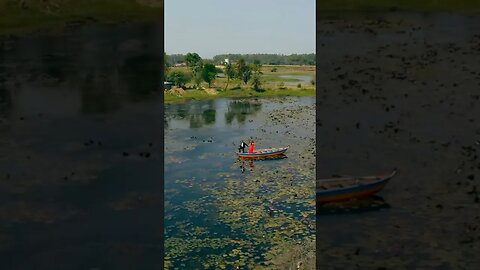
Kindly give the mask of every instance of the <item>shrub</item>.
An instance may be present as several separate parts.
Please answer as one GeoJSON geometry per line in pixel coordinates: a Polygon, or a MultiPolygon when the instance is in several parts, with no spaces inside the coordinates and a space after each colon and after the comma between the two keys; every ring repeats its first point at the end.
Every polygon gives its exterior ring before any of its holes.
{"type": "Polygon", "coordinates": [[[175,71],[171,71],[167,76],[167,80],[172,82],[178,87],[182,87],[191,80],[191,75],[188,73],[181,71],[177,70],[175,71]]]}

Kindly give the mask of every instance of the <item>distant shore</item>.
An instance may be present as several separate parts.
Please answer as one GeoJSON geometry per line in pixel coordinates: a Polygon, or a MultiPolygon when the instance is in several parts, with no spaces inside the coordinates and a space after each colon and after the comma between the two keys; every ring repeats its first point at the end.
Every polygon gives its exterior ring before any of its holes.
{"type": "MultiPolygon", "coordinates": [[[[178,87],[174,87],[170,90],[164,91],[164,104],[183,102],[190,100],[198,100],[219,98],[228,97],[244,98],[251,97],[270,97],[293,96],[315,96],[316,92],[315,72],[315,66],[303,65],[264,65],[262,68],[262,89],[258,91],[254,90],[250,83],[246,84],[237,79],[230,79],[227,84],[227,79],[223,77],[217,77],[210,89],[204,82],[199,89],[195,89],[191,82],[187,85],[189,89],[183,89],[178,87]]],[[[188,73],[187,67],[175,68],[188,73]]]]}

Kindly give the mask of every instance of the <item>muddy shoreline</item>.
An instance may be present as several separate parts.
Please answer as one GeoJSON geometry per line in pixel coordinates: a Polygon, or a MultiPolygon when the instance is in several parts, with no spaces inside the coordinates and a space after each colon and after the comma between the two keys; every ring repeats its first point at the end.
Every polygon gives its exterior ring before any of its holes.
{"type": "Polygon", "coordinates": [[[322,178],[334,174],[369,175],[388,171],[396,167],[400,171],[380,195],[390,207],[342,214],[317,214],[317,269],[405,269],[419,268],[442,269],[469,269],[480,264],[477,254],[480,250],[479,208],[480,164],[477,156],[480,149],[480,103],[478,91],[480,84],[480,16],[439,13],[422,14],[418,13],[394,12],[390,13],[344,13],[317,18],[317,81],[317,177],[322,178]]]}

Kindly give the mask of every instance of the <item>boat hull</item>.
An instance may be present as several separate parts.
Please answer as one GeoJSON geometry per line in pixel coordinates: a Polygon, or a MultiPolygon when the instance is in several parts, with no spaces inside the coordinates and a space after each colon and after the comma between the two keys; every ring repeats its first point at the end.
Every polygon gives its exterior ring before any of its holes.
{"type": "Polygon", "coordinates": [[[288,149],[288,147],[284,148],[272,149],[262,149],[257,151],[253,153],[237,153],[237,156],[240,158],[249,159],[262,158],[273,157],[285,154],[285,153],[288,149]]]}
{"type": "Polygon", "coordinates": [[[330,189],[331,190],[321,190],[317,187],[316,196],[316,201],[319,203],[325,203],[347,201],[349,200],[362,198],[371,196],[381,191],[392,177],[396,174],[394,171],[391,175],[383,177],[367,183],[364,183],[347,187],[330,189]]]}

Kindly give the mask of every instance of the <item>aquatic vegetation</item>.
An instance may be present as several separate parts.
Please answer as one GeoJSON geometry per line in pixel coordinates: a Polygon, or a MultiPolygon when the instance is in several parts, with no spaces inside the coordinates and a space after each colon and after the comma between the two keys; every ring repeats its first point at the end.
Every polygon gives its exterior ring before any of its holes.
{"type": "Polygon", "coordinates": [[[189,160],[188,158],[182,157],[178,157],[170,154],[167,156],[165,156],[164,161],[165,164],[176,163],[180,164],[185,162],[189,160]]]}
{"type": "Polygon", "coordinates": [[[0,207],[0,221],[6,224],[11,223],[23,223],[32,222],[37,223],[50,224],[62,221],[83,214],[81,210],[68,206],[60,206],[50,203],[39,204],[31,201],[21,201],[4,204],[0,207]]]}
{"type": "Polygon", "coordinates": [[[125,197],[110,203],[109,202],[109,207],[117,211],[122,211],[136,209],[134,208],[139,208],[159,201],[160,198],[155,194],[143,193],[135,192],[131,192],[127,194],[126,193],[125,197]]]}
{"type": "MultiPolygon", "coordinates": [[[[216,134],[213,145],[201,143],[196,149],[182,152],[188,159],[191,172],[179,172],[181,163],[171,163],[166,172],[166,185],[175,189],[175,194],[166,191],[166,236],[165,253],[168,258],[168,269],[188,269],[193,265],[202,265],[206,269],[234,269],[238,266],[253,269],[273,269],[303,261],[310,269],[314,269],[313,259],[315,235],[314,153],[310,150],[314,148],[314,111],[313,98],[306,100],[291,98],[292,99],[265,100],[233,102],[236,115],[243,115],[243,120],[238,122],[239,127],[245,125],[248,129],[232,136],[236,138],[254,133],[260,145],[272,142],[266,132],[283,131],[276,143],[295,145],[287,158],[275,160],[259,160],[247,162],[237,161],[234,154],[236,148],[230,145],[232,130],[239,128],[227,119],[220,127],[215,122],[215,128],[206,128],[192,133],[195,140],[200,141],[212,132],[216,134]],[[272,114],[277,116],[277,121],[270,120],[272,114]],[[221,160],[217,160],[216,156],[223,156],[221,160]],[[298,166],[300,159],[303,166],[298,166]]],[[[182,126],[182,121],[189,121],[187,116],[182,119],[176,118],[169,127],[170,138],[174,138],[185,131],[175,130],[175,125],[182,126]]],[[[217,113],[223,113],[220,109],[229,107],[217,105],[217,113]]],[[[176,151],[175,156],[181,157],[182,151],[176,151]]],[[[223,105],[227,100],[219,100],[223,105]]]]}

